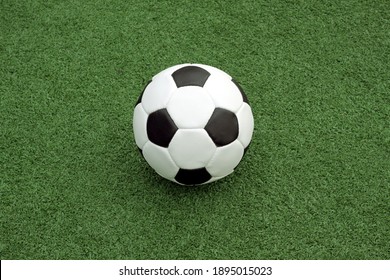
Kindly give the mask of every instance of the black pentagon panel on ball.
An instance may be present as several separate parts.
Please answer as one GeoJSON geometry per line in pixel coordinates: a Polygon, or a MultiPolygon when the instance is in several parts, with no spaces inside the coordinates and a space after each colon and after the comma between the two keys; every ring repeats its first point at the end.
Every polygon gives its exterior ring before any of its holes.
{"type": "Polygon", "coordinates": [[[248,105],[249,103],[249,101],[241,86],[240,86],[238,82],[233,79],[232,78],[232,82],[236,85],[240,92],[242,96],[243,100],[243,102],[247,103],[248,105]]]}
{"type": "Polygon", "coordinates": [[[147,123],[147,131],[148,139],[153,143],[162,147],[168,147],[171,140],[178,129],[174,122],[170,116],[167,110],[165,108],[156,111],[152,113],[148,116],[147,123]]]}
{"type": "Polygon", "coordinates": [[[203,87],[207,80],[210,75],[210,73],[204,69],[200,67],[196,66],[185,66],[175,71],[172,75],[177,87],[192,86],[196,86],[203,87]]]}
{"type": "Polygon", "coordinates": [[[190,169],[192,170],[186,169],[180,169],[175,177],[176,181],[182,184],[189,185],[195,185],[204,183],[211,179],[212,176],[209,173],[206,169],[207,168],[201,168],[197,169],[190,169]]]}
{"type": "Polygon", "coordinates": [[[145,87],[144,88],[137,101],[135,105],[135,107],[140,103],[141,103],[143,95],[147,87],[152,81],[153,80],[149,80],[145,87]]]}
{"type": "Polygon", "coordinates": [[[232,112],[228,110],[221,108],[216,108],[213,113],[205,127],[205,129],[216,145],[217,147],[224,146],[236,140],[238,136],[239,131],[238,122],[237,116],[232,112]]]}

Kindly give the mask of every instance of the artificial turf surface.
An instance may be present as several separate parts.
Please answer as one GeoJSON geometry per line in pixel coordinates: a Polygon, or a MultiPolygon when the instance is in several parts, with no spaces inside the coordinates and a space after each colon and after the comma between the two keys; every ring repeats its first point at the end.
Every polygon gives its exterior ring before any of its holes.
{"type": "Polygon", "coordinates": [[[1,163],[0,194],[0,259],[390,259],[390,253],[390,6],[390,1],[134,1],[22,1],[2,0],[0,4],[0,83],[1,105],[0,159],[1,163]],[[180,187],[156,175],[141,158],[134,142],[131,125],[134,105],[145,84],[153,75],[167,67],[184,62],[209,64],[224,70],[239,81],[249,98],[255,118],[255,129],[251,146],[235,173],[220,181],[201,187],[180,187]]]}

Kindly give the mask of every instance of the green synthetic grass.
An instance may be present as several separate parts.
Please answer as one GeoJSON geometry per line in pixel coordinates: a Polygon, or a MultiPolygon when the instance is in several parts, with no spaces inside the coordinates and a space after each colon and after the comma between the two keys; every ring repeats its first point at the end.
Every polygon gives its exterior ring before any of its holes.
{"type": "Polygon", "coordinates": [[[0,4],[0,66],[1,122],[0,145],[1,174],[0,183],[0,259],[390,259],[390,6],[389,1],[157,1],[22,1],[2,0],[0,4]],[[227,178],[206,186],[191,188],[177,186],[157,176],[141,158],[134,142],[131,125],[133,107],[143,87],[152,76],[166,67],[185,62],[210,64],[227,72],[240,82],[251,103],[255,120],[255,129],[251,146],[236,172],[227,178]]]}

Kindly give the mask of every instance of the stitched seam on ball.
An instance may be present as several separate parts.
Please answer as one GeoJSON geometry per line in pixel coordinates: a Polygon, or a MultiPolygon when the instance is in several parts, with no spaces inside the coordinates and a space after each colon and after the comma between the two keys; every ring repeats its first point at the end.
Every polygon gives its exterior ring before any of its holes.
{"type": "Polygon", "coordinates": [[[171,162],[178,170],[176,173],[173,177],[169,177],[169,178],[174,180],[175,177],[177,173],[180,169],[180,168],[177,164],[173,159],[168,149],[169,148],[164,148],[168,150],[167,151],[169,159],[171,162]]]}
{"type": "Polygon", "coordinates": [[[244,106],[245,102],[242,101],[242,102],[241,106],[237,109],[238,110],[234,112],[236,115],[236,117],[238,113],[245,105],[244,106]]]}
{"type": "Polygon", "coordinates": [[[206,164],[205,162],[205,167],[207,170],[207,166],[211,165],[216,156],[218,147],[216,145],[216,148],[213,155],[207,162],[206,164]]]}
{"type": "Polygon", "coordinates": [[[246,146],[245,148],[245,146],[241,141],[239,138],[239,136],[237,139],[238,141],[242,146],[245,151],[246,146]]]}
{"type": "MultiPolygon", "coordinates": [[[[143,107],[142,102],[140,104],[141,106],[142,111],[143,109],[143,113],[145,113],[147,117],[146,118],[146,123],[149,115],[145,110],[143,107]]],[[[146,133],[147,139],[143,145],[141,146],[143,147],[139,147],[142,151],[144,147],[148,141],[150,141],[148,137],[147,132],[146,133]]],[[[145,128],[146,130],[146,127],[145,128]]]]}
{"type": "MultiPolygon", "coordinates": [[[[141,150],[143,151],[145,146],[148,142],[152,142],[148,139],[142,146],[141,150]]],[[[143,156],[143,153],[142,154],[143,156]]]]}
{"type": "MultiPolygon", "coordinates": [[[[171,154],[170,155],[169,147],[168,145],[168,148],[165,149],[167,149],[169,158],[174,165],[179,169],[180,169],[180,167],[177,163],[173,158],[171,154]]],[[[173,178],[174,180],[175,175],[173,178]]]]}
{"type": "Polygon", "coordinates": [[[166,104],[166,108],[167,108],[169,103],[171,100],[173,96],[173,92],[179,88],[177,87],[175,82],[172,76],[173,73],[169,75],[167,73],[166,76],[170,76],[169,77],[173,83],[174,83],[176,88],[174,89],[170,92],[170,96],[166,104]]]}

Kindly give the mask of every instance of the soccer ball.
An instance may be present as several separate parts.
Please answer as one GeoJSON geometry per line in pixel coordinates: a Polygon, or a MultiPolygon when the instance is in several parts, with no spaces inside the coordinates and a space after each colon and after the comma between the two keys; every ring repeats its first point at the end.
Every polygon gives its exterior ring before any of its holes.
{"type": "Polygon", "coordinates": [[[241,160],[251,140],[254,126],[252,111],[247,98],[242,89],[228,74],[216,68],[207,65],[195,64],[181,64],[169,68],[155,75],[147,85],[139,98],[134,110],[133,123],[133,130],[136,144],[147,162],[158,174],[167,179],[183,185],[195,185],[207,183],[220,179],[232,173],[241,160]]]}

